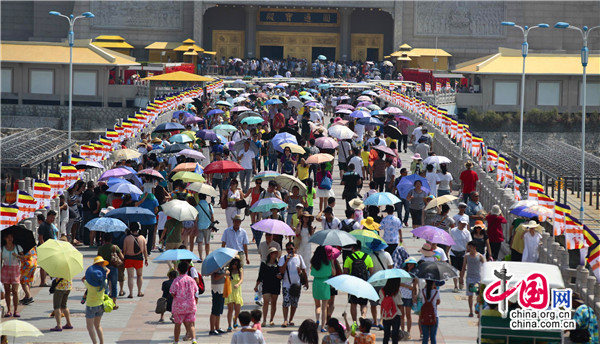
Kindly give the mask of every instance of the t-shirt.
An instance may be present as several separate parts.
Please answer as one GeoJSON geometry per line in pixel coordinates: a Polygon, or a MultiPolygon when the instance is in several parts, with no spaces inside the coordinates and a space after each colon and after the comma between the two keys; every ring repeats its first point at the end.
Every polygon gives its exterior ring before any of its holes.
{"type": "MultiPolygon", "coordinates": [[[[437,305],[437,301],[441,298],[440,297],[439,293],[441,292],[437,289],[433,289],[433,287],[430,292],[430,301],[432,302],[435,313],[435,316],[438,317],[437,305]]],[[[423,288],[421,292],[421,297],[423,301],[424,304],[427,300],[426,295],[427,295],[426,288],[423,288]]]]}
{"type": "Polygon", "coordinates": [[[265,239],[264,241],[263,241],[259,244],[258,251],[260,255],[262,263],[263,262],[265,262],[267,258],[268,254],[268,250],[272,247],[276,248],[279,251],[281,251],[281,245],[275,241],[273,239],[268,245],[265,239]]]}
{"type": "MultiPolygon", "coordinates": [[[[360,251],[356,251],[347,257],[344,262],[343,267],[344,269],[347,268],[349,274],[352,274],[352,263],[354,259],[362,259],[365,254],[364,252],[360,251]]],[[[373,268],[374,266],[373,261],[369,255],[367,255],[364,259],[367,269],[373,268]]]]}
{"type": "Polygon", "coordinates": [[[103,304],[104,290],[103,288],[91,286],[86,280],[84,283],[87,289],[86,304],[86,306],[90,307],[94,307],[99,306],[103,304]]]}
{"type": "Polygon", "coordinates": [[[455,244],[451,246],[451,249],[449,253],[450,256],[454,256],[453,251],[466,251],[466,244],[472,240],[471,234],[466,228],[461,230],[457,227],[450,230],[450,234],[454,240],[455,244]]]}
{"type": "Polygon", "coordinates": [[[396,171],[394,166],[392,165],[390,165],[386,170],[386,177],[385,182],[388,183],[392,181],[395,177],[395,173],[396,171]]]}
{"type": "Polygon", "coordinates": [[[421,210],[425,207],[424,200],[427,195],[427,193],[423,190],[420,191],[422,192],[417,192],[413,189],[414,190],[410,190],[408,194],[412,196],[412,198],[409,202],[409,208],[415,210],[421,210]]]}
{"type": "Polygon", "coordinates": [[[255,160],[256,154],[250,148],[248,151],[240,150],[238,153],[240,164],[243,168],[247,170],[251,170],[253,169],[253,165],[252,165],[254,158],[255,160]]]}
{"type": "MultiPolygon", "coordinates": [[[[290,282],[293,284],[300,284],[300,277],[298,273],[298,268],[306,270],[306,266],[302,256],[297,254],[287,262],[287,266],[286,271],[282,279],[282,288],[290,288],[290,282]]],[[[281,268],[285,264],[287,255],[280,257],[278,264],[281,268]]]]}
{"type": "Polygon", "coordinates": [[[468,224],[469,220],[469,216],[467,214],[459,215],[461,214],[457,214],[453,216],[454,223],[456,224],[460,223],[461,220],[467,221],[468,224]]]}
{"type": "MultiPolygon", "coordinates": [[[[476,203],[470,200],[467,204],[467,209],[466,207],[465,213],[470,216],[478,215],[478,214],[483,208],[482,204],[480,202],[476,203]]],[[[469,226],[472,227],[474,226],[476,220],[474,219],[470,219],[469,222],[469,226]]]]}
{"type": "Polygon", "coordinates": [[[414,137],[414,143],[417,143],[419,139],[422,135],[422,127],[417,127],[413,130],[412,134],[414,137]]]}
{"type": "Polygon", "coordinates": [[[346,141],[340,141],[337,149],[338,151],[338,162],[342,163],[346,163],[347,162],[347,158],[349,157],[351,153],[351,148],[352,150],[350,143],[346,141]]]}
{"type": "Polygon", "coordinates": [[[308,165],[305,167],[301,165],[303,164],[299,164],[296,166],[298,175],[298,179],[303,180],[308,179],[309,177],[309,170],[310,166],[308,165]]]}
{"type": "Polygon", "coordinates": [[[433,172],[427,172],[425,177],[430,187],[430,194],[434,196],[437,196],[437,190],[438,186],[437,183],[441,181],[437,173],[433,172]]]}
{"type": "Polygon", "coordinates": [[[46,223],[48,222],[44,222],[39,225],[38,230],[38,235],[43,235],[43,237],[45,241],[51,239],[56,239],[56,237],[51,225],[52,224],[46,223]]]}
{"type": "Polygon", "coordinates": [[[248,245],[248,241],[247,232],[243,228],[239,228],[237,231],[232,228],[234,227],[228,227],[223,233],[221,241],[227,245],[225,247],[233,249],[239,252],[244,250],[244,245],[248,245]]]}
{"type": "Polygon", "coordinates": [[[168,243],[178,243],[182,242],[181,237],[183,226],[182,222],[181,222],[173,218],[166,221],[165,226],[166,235],[165,240],[168,243]]]}
{"type": "Polygon", "coordinates": [[[389,252],[385,251],[376,251],[378,252],[373,252],[369,255],[373,263],[373,273],[386,269],[388,269],[389,266],[393,266],[394,264],[393,260],[389,252]]]}
{"type": "Polygon", "coordinates": [[[469,169],[462,172],[460,176],[460,179],[462,183],[463,184],[462,189],[463,194],[469,194],[474,191],[475,191],[476,187],[476,183],[479,179],[477,173],[474,171],[469,169]]]}
{"type": "Polygon", "coordinates": [[[449,173],[444,174],[440,173],[437,173],[438,176],[440,180],[440,184],[438,186],[438,190],[442,190],[446,191],[450,190],[450,186],[449,183],[454,180],[453,179],[452,175],[449,173]]]}
{"type": "MultiPolygon", "coordinates": [[[[396,306],[396,313],[397,315],[401,314],[400,308],[398,308],[398,305],[402,306],[403,304],[401,292],[398,292],[393,296],[392,297],[396,306]]],[[[379,289],[380,302],[382,302],[385,295],[384,296],[384,291],[382,288],[380,291],[379,289]]],[[[390,318],[384,317],[383,316],[382,320],[391,320],[390,318]]]]}
{"type": "Polygon", "coordinates": [[[370,152],[366,151],[362,151],[361,154],[361,159],[363,163],[364,168],[365,167],[369,165],[369,162],[370,152]]]}
{"type": "Polygon", "coordinates": [[[368,333],[358,332],[354,335],[355,339],[354,344],[375,344],[376,340],[376,335],[373,333],[368,333]]]}
{"type": "Polygon", "coordinates": [[[359,175],[355,172],[345,172],[342,178],[344,185],[343,195],[345,199],[350,199],[354,198],[359,195],[357,190],[359,182],[361,179],[359,175]]]}
{"type": "Polygon", "coordinates": [[[221,275],[225,275],[225,271],[223,268],[211,274],[211,291],[213,292],[222,294],[226,277],[224,276],[222,277],[224,278],[216,279],[215,276],[221,275]]]}
{"type": "MultiPolygon", "coordinates": [[[[147,209],[154,213],[155,209],[155,208],[159,206],[159,204],[155,196],[151,193],[150,193],[145,199],[139,206],[139,207],[147,209]]],[[[156,218],[155,216],[150,218],[148,218],[140,222],[141,225],[151,225],[156,224],[156,218]]]]}
{"type": "Polygon", "coordinates": [[[383,230],[383,234],[382,238],[384,239],[387,244],[399,244],[399,231],[402,227],[402,223],[398,217],[392,214],[393,215],[388,215],[383,218],[380,223],[380,229],[383,230]]]}
{"type": "Polygon", "coordinates": [[[364,178],[362,169],[364,165],[363,164],[363,160],[358,156],[354,156],[350,159],[349,164],[349,165],[353,165],[355,169],[353,170],[361,177],[359,178],[364,178]]]}
{"type": "Polygon", "coordinates": [[[324,215],[321,217],[322,227],[323,230],[334,229],[341,229],[341,222],[337,217],[333,217],[332,221],[331,222],[327,222],[327,221],[324,215]]]}
{"type": "Polygon", "coordinates": [[[489,241],[495,243],[499,243],[504,241],[502,225],[503,224],[507,223],[506,219],[502,216],[493,215],[489,214],[485,217],[488,225],[488,229],[489,241]]]}
{"type": "Polygon", "coordinates": [[[198,212],[198,229],[208,229],[211,223],[211,219],[210,215],[214,212],[212,205],[211,205],[205,200],[200,200],[197,205],[196,208],[198,212]]]}
{"type": "Polygon", "coordinates": [[[114,246],[117,253],[121,252],[120,248],[112,243],[108,243],[99,247],[97,253],[100,256],[106,261],[110,262],[112,253],[113,247],[114,246]]]}

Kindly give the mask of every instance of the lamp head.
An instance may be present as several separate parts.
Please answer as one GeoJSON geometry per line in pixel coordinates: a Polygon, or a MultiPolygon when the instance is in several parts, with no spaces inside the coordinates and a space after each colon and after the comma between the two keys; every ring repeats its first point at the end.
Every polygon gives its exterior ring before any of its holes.
{"type": "Polygon", "coordinates": [[[564,29],[568,28],[570,25],[568,23],[564,22],[557,22],[554,26],[555,28],[564,29]]]}
{"type": "Polygon", "coordinates": [[[515,25],[515,23],[513,22],[504,21],[500,23],[502,24],[500,25],[506,26],[510,26],[514,27],[515,25]]]}
{"type": "Polygon", "coordinates": [[[61,13],[57,11],[50,11],[49,13],[50,15],[59,16],[61,15],[61,13]]]}
{"type": "Polygon", "coordinates": [[[96,16],[93,13],[89,12],[85,12],[81,15],[87,18],[93,18],[96,16]]]}
{"type": "Polygon", "coordinates": [[[537,25],[539,28],[549,28],[549,25],[544,23],[541,23],[537,25]]]}

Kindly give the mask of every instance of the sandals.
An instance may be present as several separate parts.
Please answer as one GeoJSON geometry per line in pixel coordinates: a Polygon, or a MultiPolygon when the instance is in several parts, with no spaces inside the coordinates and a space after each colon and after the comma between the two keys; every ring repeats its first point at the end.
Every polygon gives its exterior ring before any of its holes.
{"type": "Polygon", "coordinates": [[[123,296],[126,294],[124,293],[126,292],[122,291],[120,292],[119,292],[118,296],[123,296]]]}
{"type": "Polygon", "coordinates": [[[14,315],[12,313],[8,312],[9,313],[5,313],[4,317],[7,318],[11,317],[14,315]]]}
{"type": "Polygon", "coordinates": [[[73,329],[73,326],[71,325],[68,325],[61,327],[66,330],[73,329]]]}
{"type": "Polygon", "coordinates": [[[132,299],[133,297],[131,294],[127,296],[127,298],[132,299]]]}
{"type": "Polygon", "coordinates": [[[288,322],[286,321],[284,321],[281,326],[282,328],[286,328],[288,326],[288,322]]]}
{"type": "Polygon", "coordinates": [[[18,318],[22,317],[21,316],[18,312],[15,312],[13,316],[13,317],[18,318]]]}
{"type": "Polygon", "coordinates": [[[287,325],[290,326],[295,326],[294,322],[291,322],[287,325]]]}
{"type": "Polygon", "coordinates": [[[49,330],[52,331],[59,332],[63,330],[63,328],[59,327],[54,327],[49,330]]]}
{"type": "Polygon", "coordinates": [[[142,297],[145,295],[142,293],[138,293],[137,295],[138,297],[142,297]]]}
{"type": "Polygon", "coordinates": [[[275,325],[274,321],[270,321],[269,326],[274,326],[275,325]]]}
{"type": "Polygon", "coordinates": [[[119,306],[117,305],[116,304],[113,308],[113,310],[115,310],[119,309],[119,306]]]}

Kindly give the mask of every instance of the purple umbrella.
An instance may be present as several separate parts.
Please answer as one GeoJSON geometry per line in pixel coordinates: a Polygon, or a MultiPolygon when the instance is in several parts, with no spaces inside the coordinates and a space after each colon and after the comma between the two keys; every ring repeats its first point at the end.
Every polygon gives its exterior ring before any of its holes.
{"type": "Polygon", "coordinates": [[[330,137],[320,137],[315,140],[315,142],[316,146],[323,149],[334,149],[338,147],[339,145],[335,140],[330,137]]]}
{"type": "Polygon", "coordinates": [[[191,116],[193,117],[186,117],[183,121],[182,123],[185,125],[201,122],[203,119],[199,117],[195,116],[191,116]]]}
{"type": "Polygon", "coordinates": [[[220,109],[215,109],[211,110],[205,115],[210,116],[221,114],[225,113],[224,112],[224,111],[220,109]]]}
{"type": "Polygon", "coordinates": [[[105,172],[100,176],[99,181],[107,180],[112,177],[118,178],[121,177],[132,174],[132,172],[124,168],[120,167],[118,168],[112,169],[105,172]]]}
{"type": "Polygon", "coordinates": [[[353,112],[349,109],[346,109],[343,108],[336,110],[336,113],[341,114],[348,114],[348,115],[352,113],[353,112]]]}
{"type": "Polygon", "coordinates": [[[358,103],[356,107],[366,107],[373,104],[372,102],[368,101],[363,101],[359,103],[358,103]]]}
{"type": "Polygon", "coordinates": [[[408,122],[409,125],[414,125],[414,122],[409,118],[405,116],[396,116],[395,119],[400,122],[400,121],[404,121],[408,122]]]}
{"type": "Polygon", "coordinates": [[[215,140],[219,139],[218,138],[217,134],[213,131],[208,129],[201,129],[203,130],[198,130],[196,133],[196,137],[200,138],[207,141],[215,140]]]}
{"type": "Polygon", "coordinates": [[[426,226],[422,226],[412,230],[411,232],[417,237],[424,239],[432,243],[448,245],[449,246],[454,245],[455,243],[452,237],[444,230],[440,228],[432,226],[426,226]]]}
{"type": "Polygon", "coordinates": [[[399,108],[395,107],[387,107],[383,110],[391,114],[400,114],[404,112],[399,108]]]}
{"type": "Polygon", "coordinates": [[[341,109],[347,109],[354,110],[354,107],[352,105],[348,104],[341,104],[336,106],[336,110],[341,109]]]}
{"type": "Polygon", "coordinates": [[[350,117],[357,118],[364,118],[371,117],[370,113],[366,111],[360,110],[356,110],[350,114],[350,117]]]}
{"type": "Polygon", "coordinates": [[[252,225],[251,228],[255,230],[261,231],[266,233],[282,235],[287,236],[292,236],[296,234],[293,229],[283,221],[271,219],[264,219],[252,225]]]}
{"type": "Polygon", "coordinates": [[[317,106],[317,103],[312,101],[309,101],[304,104],[306,106],[312,107],[317,106]]]}

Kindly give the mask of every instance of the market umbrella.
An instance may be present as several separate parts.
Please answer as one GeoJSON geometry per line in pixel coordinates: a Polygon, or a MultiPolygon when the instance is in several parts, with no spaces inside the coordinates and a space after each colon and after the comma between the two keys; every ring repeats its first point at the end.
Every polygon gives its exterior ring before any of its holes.
{"type": "Polygon", "coordinates": [[[2,246],[6,245],[5,239],[6,235],[11,234],[13,237],[13,241],[15,245],[20,245],[25,253],[29,252],[32,248],[36,246],[34,234],[32,231],[20,225],[12,225],[12,226],[5,228],[0,231],[1,236],[2,246]]]}
{"type": "Polygon", "coordinates": [[[251,206],[250,211],[253,212],[269,212],[270,210],[275,208],[280,209],[287,207],[287,203],[277,198],[271,197],[269,198],[265,198],[258,201],[253,205],[251,206]]]}
{"type": "Polygon", "coordinates": [[[384,124],[380,120],[374,117],[366,117],[364,118],[360,118],[357,122],[358,124],[365,125],[381,126],[384,124]]]}
{"type": "Polygon", "coordinates": [[[143,194],[142,190],[141,190],[136,186],[132,184],[128,183],[119,183],[112,186],[107,189],[108,192],[124,194],[135,194],[139,195],[143,194]]]}
{"type": "Polygon", "coordinates": [[[328,284],[338,291],[342,291],[359,298],[363,298],[375,301],[378,301],[380,297],[374,287],[366,281],[358,277],[346,274],[344,274],[331,278],[325,281],[325,283],[328,284]]]}
{"type": "Polygon", "coordinates": [[[420,263],[409,273],[418,278],[427,280],[440,281],[445,281],[450,279],[459,277],[459,271],[448,263],[447,262],[433,261],[425,261],[420,263]]]}
{"type": "Polygon", "coordinates": [[[305,151],[303,147],[297,144],[296,144],[289,142],[288,143],[284,143],[279,146],[285,150],[285,148],[289,148],[292,154],[305,154],[305,151]]]}
{"type": "Polygon", "coordinates": [[[442,244],[450,246],[455,244],[453,239],[448,232],[440,228],[433,226],[426,225],[416,228],[411,231],[415,236],[436,244],[442,244]]]}
{"type": "Polygon", "coordinates": [[[191,149],[185,149],[176,154],[179,156],[180,155],[187,156],[185,157],[190,158],[198,160],[206,159],[206,158],[201,152],[191,149]]]}
{"type": "Polygon", "coordinates": [[[153,169],[149,168],[147,169],[145,169],[138,172],[138,176],[142,176],[153,177],[162,180],[164,180],[164,177],[157,171],[153,169]]]}
{"type": "Polygon", "coordinates": [[[424,210],[427,210],[455,200],[458,198],[455,196],[451,195],[447,194],[449,195],[445,195],[438,197],[435,198],[428,203],[424,210]]]}
{"type": "Polygon", "coordinates": [[[399,114],[403,113],[401,109],[397,107],[387,107],[384,109],[382,109],[390,114],[399,114]]]}
{"type": "Polygon", "coordinates": [[[75,164],[75,167],[78,169],[99,168],[103,170],[104,166],[98,162],[89,160],[81,160],[75,164]]]}
{"type": "Polygon", "coordinates": [[[216,108],[218,109],[213,109],[209,111],[208,111],[206,115],[210,117],[216,115],[225,113],[224,112],[224,111],[220,109],[216,108]]]}
{"type": "Polygon", "coordinates": [[[401,199],[406,199],[409,191],[414,189],[414,182],[417,180],[421,181],[422,185],[422,190],[429,194],[430,188],[428,183],[426,179],[416,174],[412,174],[402,178],[396,187],[399,195],[401,199]]]}
{"type": "Polygon", "coordinates": [[[320,154],[315,154],[310,156],[306,159],[306,163],[311,164],[320,164],[332,161],[335,159],[332,155],[325,153],[318,153],[320,154]]]}
{"type": "Polygon", "coordinates": [[[196,137],[197,137],[206,141],[218,140],[217,134],[213,131],[208,129],[201,129],[203,130],[198,130],[196,133],[196,137]]]}
{"type": "Polygon", "coordinates": [[[196,162],[187,162],[185,163],[181,163],[176,166],[171,172],[177,172],[184,171],[193,172],[198,171],[196,170],[202,171],[202,166],[200,165],[196,162]]]}
{"type": "Polygon", "coordinates": [[[189,145],[185,144],[177,143],[169,146],[162,150],[164,151],[160,152],[163,154],[178,153],[186,149],[190,149],[189,145]]]}
{"type": "Polygon", "coordinates": [[[252,179],[254,181],[258,179],[260,179],[263,181],[268,181],[280,175],[280,173],[273,171],[264,171],[255,175],[252,179]]]}
{"type": "Polygon", "coordinates": [[[371,115],[368,111],[360,110],[355,110],[348,116],[359,119],[362,118],[371,117],[371,115]]]}
{"type": "Polygon", "coordinates": [[[40,330],[33,325],[28,322],[20,320],[12,320],[4,321],[0,323],[0,334],[10,337],[18,338],[23,337],[40,337],[44,335],[40,330]]]}
{"type": "Polygon", "coordinates": [[[374,206],[393,205],[402,201],[397,197],[391,193],[387,192],[380,192],[371,195],[364,201],[364,205],[369,206],[374,206]]]}
{"type": "Polygon", "coordinates": [[[342,140],[347,139],[351,139],[357,136],[355,132],[353,132],[350,128],[343,126],[331,126],[328,130],[329,136],[342,140]]]}
{"type": "Polygon", "coordinates": [[[356,244],[357,241],[355,237],[344,231],[336,229],[330,229],[318,231],[310,237],[309,242],[314,243],[325,246],[326,245],[337,246],[341,247],[349,245],[356,244]]]}
{"type": "Polygon", "coordinates": [[[386,146],[380,145],[376,145],[378,146],[373,146],[373,149],[380,151],[384,153],[395,157],[396,156],[397,156],[396,152],[395,152],[390,148],[386,146]]]}
{"type": "Polygon", "coordinates": [[[108,233],[119,232],[124,232],[128,228],[127,225],[120,220],[115,218],[105,217],[98,217],[91,220],[85,224],[85,227],[92,231],[104,232],[108,233]]]}
{"type": "Polygon", "coordinates": [[[205,178],[201,175],[193,172],[185,171],[181,171],[176,173],[169,179],[173,180],[181,180],[186,183],[197,182],[206,182],[205,178]]]}
{"type": "Polygon", "coordinates": [[[37,264],[47,272],[51,277],[60,278],[71,280],[78,274],[83,271],[83,255],[73,245],[68,242],[60,240],[47,240],[41,245],[37,247],[37,251],[38,259],[37,264]]]}
{"type": "Polygon", "coordinates": [[[192,138],[191,140],[187,135],[179,134],[175,134],[177,135],[174,135],[169,138],[169,142],[174,143],[186,143],[193,142],[192,138]]]}
{"type": "Polygon", "coordinates": [[[264,121],[263,117],[251,116],[250,117],[246,117],[241,120],[240,122],[244,124],[254,125],[256,124],[263,123],[264,121]]]}
{"type": "Polygon", "coordinates": [[[409,273],[402,269],[386,269],[379,271],[371,276],[367,281],[368,282],[375,287],[384,287],[389,279],[395,279],[400,278],[402,282],[407,282],[413,278],[409,273]]]}
{"type": "Polygon", "coordinates": [[[168,216],[174,218],[179,221],[194,221],[198,215],[198,211],[196,208],[186,201],[180,200],[172,200],[161,205],[162,211],[168,216]]]}
{"type": "Polygon", "coordinates": [[[306,185],[301,181],[297,178],[290,175],[283,174],[276,177],[274,179],[281,187],[291,192],[293,187],[296,186],[299,188],[299,194],[301,195],[305,195],[306,191],[306,185]]]}
{"type": "Polygon", "coordinates": [[[432,164],[435,165],[443,164],[447,164],[451,163],[451,160],[444,156],[433,155],[435,156],[430,156],[424,159],[423,162],[424,165],[432,164]]]}
{"type": "Polygon", "coordinates": [[[385,135],[386,135],[391,138],[396,140],[401,139],[403,134],[396,126],[390,125],[385,125],[383,129],[385,135]]]}
{"type": "Polygon", "coordinates": [[[228,134],[237,130],[239,130],[237,128],[231,125],[227,124],[220,124],[212,128],[217,134],[228,135],[228,134]]]}
{"type": "Polygon", "coordinates": [[[315,140],[315,145],[320,148],[325,149],[334,149],[338,147],[339,145],[333,138],[324,136],[320,137],[315,140]]]}
{"type": "Polygon", "coordinates": [[[158,262],[161,261],[174,261],[187,260],[198,261],[199,259],[195,254],[190,251],[186,249],[171,249],[162,253],[152,261],[158,262]]]}
{"type": "Polygon", "coordinates": [[[245,169],[240,165],[232,161],[224,160],[215,161],[206,166],[204,170],[204,174],[219,173],[226,173],[243,171],[245,169]]]}
{"type": "Polygon", "coordinates": [[[155,128],[153,132],[158,133],[163,132],[167,132],[181,130],[185,130],[184,126],[178,123],[174,122],[167,122],[159,125],[155,128]]]}
{"type": "Polygon", "coordinates": [[[286,236],[295,236],[295,231],[288,225],[284,222],[279,220],[271,219],[264,219],[250,226],[252,229],[260,231],[267,233],[286,236]]]}
{"type": "Polygon", "coordinates": [[[112,156],[116,161],[127,160],[135,159],[141,156],[141,153],[131,149],[119,149],[121,150],[117,150],[112,153],[112,156]]]}
{"type": "Polygon", "coordinates": [[[119,219],[122,221],[127,223],[132,222],[143,222],[150,221],[151,219],[156,217],[156,214],[148,209],[139,207],[124,207],[109,211],[108,213],[103,216],[110,217],[119,219]]]}
{"type": "Polygon", "coordinates": [[[186,190],[197,192],[197,193],[215,197],[219,196],[219,194],[216,190],[215,188],[210,185],[204,183],[198,182],[193,182],[186,187],[186,190]]]}
{"type": "Polygon", "coordinates": [[[229,263],[238,253],[238,251],[230,248],[225,248],[221,247],[211,252],[205,258],[202,263],[201,272],[202,275],[207,276],[220,269],[229,263]]]}

